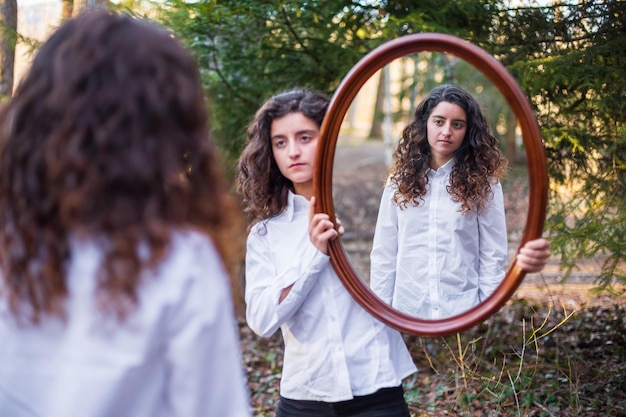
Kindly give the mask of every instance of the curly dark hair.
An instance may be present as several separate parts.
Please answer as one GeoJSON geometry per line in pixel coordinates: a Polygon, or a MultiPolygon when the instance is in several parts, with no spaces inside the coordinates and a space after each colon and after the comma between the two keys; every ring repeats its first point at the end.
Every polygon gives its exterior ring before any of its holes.
{"type": "Polygon", "coordinates": [[[394,202],[402,207],[412,204],[418,205],[427,191],[428,178],[426,174],[431,162],[431,152],[427,137],[427,121],[434,108],[441,102],[451,103],[459,106],[465,111],[467,120],[467,130],[462,144],[455,154],[457,161],[452,171],[447,189],[455,202],[460,202],[462,213],[474,210],[478,212],[484,207],[486,201],[491,198],[490,182],[505,177],[508,163],[499,150],[499,141],[492,133],[477,101],[468,93],[460,87],[453,85],[443,85],[433,89],[430,93],[417,107],[408,125],[404,128],[401,138],[393,155],[393,163],[390,169],[390,180],[397,188],[394,197],[394,202]]]}
{"type": "Polygon", "coordinates": [[[293,190],[293,184],[280,171],[273,156],[271,141],[271,126],[273,121],[290,113],[295,113],[299,112],[316,123],[320,127],[327,110],[329,99],[321,93],[301,88],[295,88],[273,96],[261,106],[247,130],[248,140],[241,154],[238,164],[238,183],[237,190],[242,196],[245,207],[244,211],[249,215],[250,226],[262,220],[268,219],[281,213],[287,205],[288,192],[293,190]]]}
{"type": "Polygon", "coordinates": [[[120,14],[99,10],[85,13],[64,23],[40,48],[29,72],[0,116],[0,225],[0,264],[11,311],[18,317],[26,314],[28,320],[36,324],[46,315],[64,317],[64,304],[68,291],[64,274],[70,257],[70,237],[88,237],[101,243],[104,253],[98,277],[97,303],[104,312],[122,320],[137,303],[137,292],[142,269],[156,267],[166,254],[171,233],[175,229],[195,229],[210,235],[223,257],[226,252],[225,230],[229,227],[234,200],[228,193],[216,151],[209,136],[207,109],[195,60],[169,32],[153,24],[120,14]],[[149,248],[147,257],[138,253],[139,245],[149,248]]]}

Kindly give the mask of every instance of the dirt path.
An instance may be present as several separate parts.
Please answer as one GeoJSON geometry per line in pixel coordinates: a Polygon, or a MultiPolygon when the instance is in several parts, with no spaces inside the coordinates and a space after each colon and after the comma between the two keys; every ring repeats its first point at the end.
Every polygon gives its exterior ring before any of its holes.
{"type": "MultiPolygon", "coordinates": [[[[623,347],[626,343],[626,330],[623,314],[624,308],[614,309],[616,303],[626,307],[626,298],[605,294],[593,295],[591,291],[599,266],[596,262],[581,262],[580,270],[565,283],[559,283],[563,274],[558,267],[558,259],[554,257],[542,274],[528,274],[510,301],[487,321],[462,333],[452,343],[450,338],[427,338],[405,335],[408,347],[420,371],[406,381],[406,397],[413,417],[467,416],[482,417],[518,415],[571,417],[575,416],[596,417],[626,415],[626,364],[623,347]],[[462,346],[464,359],[459,361],[458,351],[462,346]],[[535,332],[539,325],[542,329],[539,336],[535,332]]],[[[336,211],[347,231],[342,240],[355,268],[366,271],[379,201],[385,175],[384,154],[381,142],[360,145],[355,143],[337,148],[333,191],[336,211]]],[[[279,331],[269,338],[258,338],[242,323],[240,332],[255,417],[273,417],[278,395],[283,343],[279,331]]],[[[512,257],[517,247],[525,220],[526,205],[524,177],[516,174],[511,178],[523,180],[507,184],[505,200],[512,257]]]]}
{"type": "MultiPolygon", "coordinates": [[[[333,178],[333,191],[336,213],[347,231],[342,240],[354,267],[362,278],[367,279],[368,260],[379,201],[387,170],[385,162],[385,150],[382,141],[365,141],[347,137],[340,137],[336,151],[333,178]]],[[[577,309],[587,306],[602,306],[609,307],[617,304],[626,305],[626,296],[614,296],[606,293],[594,295],[594,281],[600,270],[600,261],[591,260],[579,263],[578,268],[565,283],[560,282],[564,274],[559,268],[558,259],[555,255],[541,274],[527,274],[513,298],[523,298],[539,302],[550,303],[570,309],[577,309]]],[[[526,173],[522,168],[513,167],[508,177],[503,182],[509,241],[509,258],[512,259],[519,245],[526,218],[528,203],[528,182],[526,173]]]]}

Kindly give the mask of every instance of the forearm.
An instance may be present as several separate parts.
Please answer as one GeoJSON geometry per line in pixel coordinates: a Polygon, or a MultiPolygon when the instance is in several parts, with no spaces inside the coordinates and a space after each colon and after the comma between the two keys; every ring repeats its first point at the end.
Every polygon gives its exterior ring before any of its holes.
{"type": "Polygon", "coordinates": [[[277,274],[263,264],[248,260],[246,270],[246,315],[249,327],[256,333],[264,337],[270,336],[284,323],[291,318],[306,299],[310,291],[316,283],[321,270],[329,265],[329,259],[311,246],[311,250],[304,254],[303,259],[296,259],[291,267],[277,274]]]}

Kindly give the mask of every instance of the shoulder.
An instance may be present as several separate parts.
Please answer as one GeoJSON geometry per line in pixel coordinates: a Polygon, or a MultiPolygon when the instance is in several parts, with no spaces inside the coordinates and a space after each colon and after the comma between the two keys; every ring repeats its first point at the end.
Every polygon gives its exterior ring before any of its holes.
{"type": "Polygon", "coordinates": [[[265,236],[272,230],[276,228],[289,223],[290,219],[287,210],[284,211],[270,218],[264,219],[259,221],[251,226],[248,236],[249,240],[252,237],[261,237],[265,236]]]}
{"type": "Polygon", "coordinates": [[[178,303],[182,300],[188,300],[200,297],[197,302],[207,305],[227,295],[230,290],[230,278],[227,272],[220,254],[211,239],[207,234],[194,230],[177,230],[172,233],[169,249],[161,263],[154,272],[154,279],[146,280],[145,294],[151,294],[155,297],[148,296],[148,299],[155,300],[162,296],[165,303],[178,303]]]}
{"type": "Polygon", "coordinates": [[[227,281],[227,274],[221,256],[210,237],[204,233],[194,230],[177,230],[172,233],[168,252],[158,268],[157,274],[160,280],[177,287],[187,285],[193,282],[214,284],[227,281]]]}
{"type": "Polygon", "coordinates": [[[212,247],[213,245],[211,238],[207,234],[194,229],[177,229],[172,232],[171,239],[172,247],[176,247],[199,248],[208,246],[212,247]]]}
{"type": "Polygon", "coordinates": [[[190,229],[178,230],[172,233],[170,248],[165,260],[167,262],[192,266],[198,264],[216,264],[215,267],[221,267],[222,260],[211,238],[206,234],[196,230],[190,229]]]}
{"type": "Polygon", "coordinates": [[[270,233],[270,232],[273,227],[274,219],[266,219],[258,222],[251,227],[247,237],[246,245],[248,250],[261,247],[270,245],[271,237],[274,234],[270,233]]]}
{"type": "Polygon", "coordinates": [[[501,181],[499,178],[495,177],[490,177],[489,176],[488,181],[491,187],[501,187],[501,181]]]}
{"type": "Polygon", "coordinates": [[[490,177],[488,180],[488,185],[491,192],[493,194],[497,196],[501,196],[503,193],[502,183],[501,182],[498,178],[494,177],[490,177]]]}

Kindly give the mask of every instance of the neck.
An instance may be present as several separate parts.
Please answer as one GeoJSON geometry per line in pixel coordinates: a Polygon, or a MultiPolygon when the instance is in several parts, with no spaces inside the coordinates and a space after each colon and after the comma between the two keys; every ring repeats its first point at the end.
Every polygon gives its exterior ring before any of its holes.
{"type": "Polygon", "coordinates": [[[435,155],[431,155],[430,165],[430,169],[437,170],[442,166],[452,159],[452,156],[445,158],[439,157],[435,155]]]}
{"type": "Polygon", "coordinates": [[[299,184],[294,184],[294,191],[295,193],[304,197],[308,200],[310,200],[313,195],[313,189],[312,182],[307,183],[299,184]]]}

